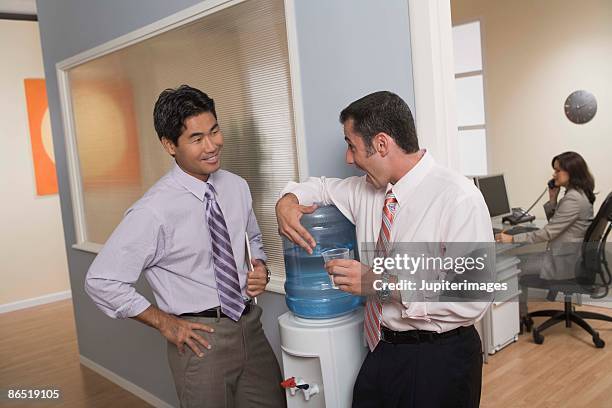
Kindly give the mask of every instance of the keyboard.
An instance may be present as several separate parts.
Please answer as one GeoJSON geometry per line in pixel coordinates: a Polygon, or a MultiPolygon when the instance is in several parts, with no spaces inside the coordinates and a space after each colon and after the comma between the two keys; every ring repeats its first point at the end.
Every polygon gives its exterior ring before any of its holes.
{"type": "MultiPolygon", "coordinates": [[[[528,232],[534,231],[539,229],[538,227],[526,226],[522,226],[518,225],[506,230],[505,233],[509,235],[515,235],[528,232]]],[[[502,232],[502,229],[497,228],[493,228],[493,234],[497,234],[502,232]]]]}

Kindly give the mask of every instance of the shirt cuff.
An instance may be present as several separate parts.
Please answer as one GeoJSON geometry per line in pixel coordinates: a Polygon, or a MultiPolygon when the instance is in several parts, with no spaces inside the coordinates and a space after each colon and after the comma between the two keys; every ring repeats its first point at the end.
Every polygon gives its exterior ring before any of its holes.
{"type": "Polygon", "coordinates": [[[285,195],[290,193],[296,196],[300,205],[309,205],[313,204],[315,200],[311,197],[309,197],[307,193],[300,191],[300,184],[295,182],[289,182],[285,188],[281,191],[279,195],[279,199],[285,195]]]}
{"type": "Polygon", "coordinates": [[[400,292],[401,301],[403,308],[400,317],[410,319],[423,320],[429,322],[431,321],[427,314],[427,302],[417,301],[416,292],[409,290],[404,290],[400,292]]]}
{"type": "Polygon", "coordinates": [[[133,300],[119,308],[116,312],[116,317],[119,319],[123,319],[136,316],[146,310],[151,304],[144,296],[137,294],[133,300]]]}
{"type": "Polygon", "coordinates": [[[267,263],[267,258],[266,254],[262,251],[253,251],[252,254],[252,258],[261,260],[262,261],[265,263],[267,263]]]}

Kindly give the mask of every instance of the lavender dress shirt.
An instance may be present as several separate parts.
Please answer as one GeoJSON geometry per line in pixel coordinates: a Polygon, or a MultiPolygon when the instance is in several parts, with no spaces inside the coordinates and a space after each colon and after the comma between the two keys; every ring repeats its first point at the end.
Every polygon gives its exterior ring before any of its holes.
{"type": "MultiPolygon", "coordinates": [[[[178,314],[202,311],[219,305],[213,267],[211,239],[206,219],[204,197],[207,184],[186,173],[177,164],[145,193],[143,197],[126,211],[124,218],[112,234],[90,267],[86,277],[85,290],[95,303],[104,313],[113,318],[125,318],[138,315],[152,304],[134,289],[133,285],[143,272],[154,293],[158,307],[167,313],[178,314]]],[[[248,262],[245,244],[245,230],[248,234],[253,257],[266,261],[261,233],[252,208],[252,199],[248,185],[243,178],[224,170],[219,170],[209,176],[208,181],[217,192],[217,199],[225,218],[238,271],[242,293],[246,297],[248,262]]]]}

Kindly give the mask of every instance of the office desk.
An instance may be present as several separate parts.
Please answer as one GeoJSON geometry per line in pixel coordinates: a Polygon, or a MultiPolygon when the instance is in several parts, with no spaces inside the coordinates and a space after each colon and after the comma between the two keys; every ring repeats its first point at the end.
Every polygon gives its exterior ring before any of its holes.
{"type": "MultiPolygon", "coordinates": [[[[520,246],[516,244],[496,244],[496,280],[501,283],[506,282],[508,286],[508,291],[496,297],[493,303],[477,326],[483,345],[484,359],[487,360],[489,354],[493,354],[517,340],[520,328],[518,300],[520,293],[518,282],[520,271],[520,261],[517,255],[535,250],[534,246],[520,246]]],[[[492,227],[501,229],[511,227],[507,224],[501,224],[501,217],[494,217],[492,221],[492,227]]],[[[537,219],[533,222],[520,224],[524,226],[534,226],[541,228],[546,224],[546,220],[537,219]]]]}

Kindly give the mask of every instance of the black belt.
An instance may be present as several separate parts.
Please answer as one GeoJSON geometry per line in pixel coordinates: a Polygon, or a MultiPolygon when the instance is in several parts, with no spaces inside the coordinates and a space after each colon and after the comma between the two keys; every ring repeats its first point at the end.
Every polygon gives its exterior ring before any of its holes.
{"type": "Polygon", "coordinates": [[[440,333],[422,330],[395,331],[383,326],[381,328],[381,341],[393,344],[415,344],[423,342],[434,342],[437,340],[459,335],[474,329],[473,325],[466,327],[462,326],[446,332],[440,333]]]}
{"type": "MultiPolygon", "coordinates": [[[[220,318],[224,318],[229,317],[223,313],[220,306],[218,306],[200,312],[188,313],[184,313],[179,316],[192,317],[199,317],[220,318]]],[[[252,300],[248,300],[250,301],[245,302],[245,307],[243,311],[241,316],[248,314],[251,310],[253,306],[252,300]]]]}

